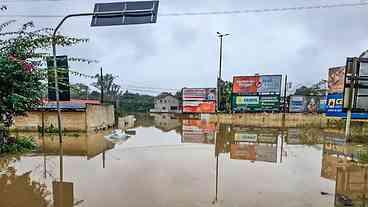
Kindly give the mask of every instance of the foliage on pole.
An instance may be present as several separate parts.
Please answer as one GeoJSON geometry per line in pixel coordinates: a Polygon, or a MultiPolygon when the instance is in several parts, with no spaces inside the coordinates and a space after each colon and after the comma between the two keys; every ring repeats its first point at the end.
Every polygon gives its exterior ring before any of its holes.
{"type": "MultiPolygon", "coordinates": [[[[18,115],[22,115],[38,106],[45,94],[46,89],[47,71],[40,68],[44,59],[49,55],[47,52],[51,47],[53,29],[49,28],[35,29],[33,22],[28,22],[24,24],[16,31],[5,31],[9,25],[14,24],[14,19],[0,24],[0,78],[1,82],[0,87],[0,126],[7,128],[12,124],[14,116],[18,115]]],[[[60,34],[56,36],[56,42],[58,46],[64,47],[86,42],[89,40],[85,39],[64,36],[60,34]]],[[[78,61],[85,60],[80,58],[78,61]]]]}

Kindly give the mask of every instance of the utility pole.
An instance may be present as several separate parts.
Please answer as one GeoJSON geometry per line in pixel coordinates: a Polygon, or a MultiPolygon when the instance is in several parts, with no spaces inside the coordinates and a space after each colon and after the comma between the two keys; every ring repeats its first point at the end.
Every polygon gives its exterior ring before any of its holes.
{"type": "Polygon", "coordinates": [[[217,36],[220,40],[220,46],[219,63],[219,72],[217,80],[217,110],[219,113],[220,109],[221,94],[220,90],[221,88],[220,86],[222,79],[222,67],[223,49],[223,37],[230,35],[231,34],[225,33],[225,34],[218,32],[217,31],[217,36]]]}
{"type": "Polygon", "coordinates": [[[283,118],[282,116],[283,125],[283,127],[285,123],[286,109],[286,105],[287,101],[286,103],[287,93],[287,75],[285,75],[284,89],[284,93],[283,108],[283,118]]]}
{"type": "Polygon", "coordinates": [[[100,77],[101,91],[100,96],[101,94],[100,101],[102,105],[104,102],[104,86],[103,75],[102,66],[100,69],[100,77]]]}

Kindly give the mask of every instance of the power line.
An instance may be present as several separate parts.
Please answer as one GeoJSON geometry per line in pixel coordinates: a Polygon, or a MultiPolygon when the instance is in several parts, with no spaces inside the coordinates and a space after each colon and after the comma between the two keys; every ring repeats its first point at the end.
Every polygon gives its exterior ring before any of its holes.
{"type": "MultiPolygon", "coordinates": [[[[366,0],[356,3],[351,3],[329,4],[317,5],[307,6],[289,7],[273,8],[253,9],[237,10],[215,11],[211,11],[189,12],[165,13],[158,14],[160,16],[204,16],[227,15],[245,14],[256,13],[269,13],[278,12],[299,11],[306,10],[329,9],[339,8],[356,7],[360,7],[367,6],[368,2],[366,0]]],[[[32,15],[26,14],[22,15],[18,14],[9,14],[5,15],[0,15],[0,18],[58,18],[66,16],[64,15],[32,15]]]]}
{"type": "Polygon", "coordinates": [[[156,87],[142,86],[127,84],[123,84],[124,86],[133,88],[144,89],[160,90],[176,91],[180,90],[182,89],[172,88],[162,88],[156,87]]]}

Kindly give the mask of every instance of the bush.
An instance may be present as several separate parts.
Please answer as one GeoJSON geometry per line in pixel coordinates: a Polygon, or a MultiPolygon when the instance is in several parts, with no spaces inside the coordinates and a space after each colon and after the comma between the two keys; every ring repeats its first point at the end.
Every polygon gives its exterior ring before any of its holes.
{"type": "Polygon", "coordinates": [[[0,154],[7,153],[12,154],[16,153],[20,153],[29,152],[35,149],[36,149],[37,145],[33,139],[32,137],[22,137],[20,138],[8,138],[6,143],[5,144],[1,144],[0,149],[0,154]]]}

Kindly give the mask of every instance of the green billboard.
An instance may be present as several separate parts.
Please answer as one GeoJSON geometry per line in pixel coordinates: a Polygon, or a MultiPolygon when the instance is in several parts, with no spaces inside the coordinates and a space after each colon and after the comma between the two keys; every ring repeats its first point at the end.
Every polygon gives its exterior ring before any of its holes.
{"type": "Polygon", "coordinates": [[[280,97],[278,96],[270,96],[272,95],[266,96],[240,96],[234,95],[232,101],[232,107],[234,112],[252,112],[267,111],[271,111],[278,112],[280,108],[280,97]]]}

